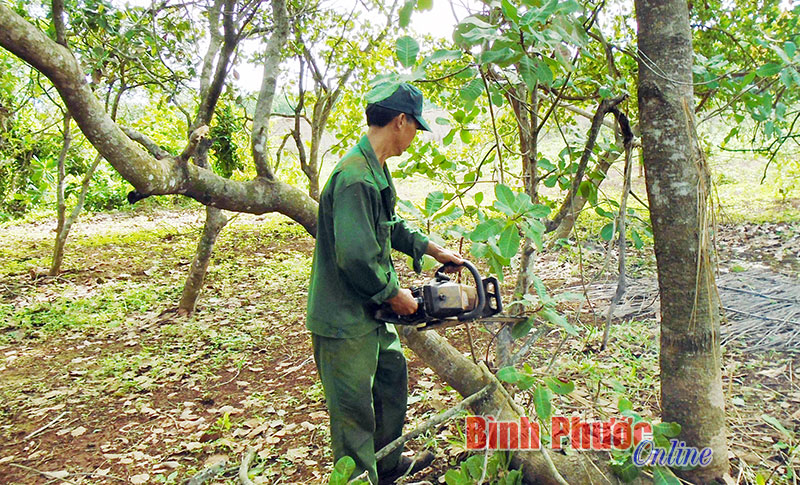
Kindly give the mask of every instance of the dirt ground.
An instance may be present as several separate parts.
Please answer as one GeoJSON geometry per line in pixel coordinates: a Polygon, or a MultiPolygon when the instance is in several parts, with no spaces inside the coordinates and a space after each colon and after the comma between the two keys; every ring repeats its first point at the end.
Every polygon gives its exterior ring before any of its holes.
{"type": "MultiPolygon", "coordinates": [[[[4,227],[0,236],[0,317],[0,484],[33,484],[180,483],[217,463],[223,471],[214,483],[232,483],[243,454],[253,447],[255,483],[324,483],[331,469],[324,398],[315,371],[308,333],[304,329],[305,286],[314,240],[278,218],[238,216],[222,236],[196,316],[181,319],[172,313],[202,220],[195,211],[151,211],[98,215],[80,222],[68,245],[64,274],[56,279],[41,276],[50,252],[51,222],[29,223],[4,227]]],[[[733,476],[737,483],[756,483],[758,473],[768,483],[796,483],[800,429],[800,353],[749,354],[744,346],[731,345],[724,353],[723,380],[728,406],[733,476]]],[[[659,416],[656,365],[658,325],[652,321],[614,331],[610,350],[596,352],[597,331],[583,304],[575,313],[587,327],[582,338],[563,341],[559,332],[548,332],[530,358],[535,374],[573,378],[577,391],[556,404],[562,412],[588,408],[613,414],[619,395],[603,376],[618,375],[634,404],[646,416],[659,416]]],[[[783,273],[796,275],[800,225],[751,225],[721,228],[721,255],[724,265],[774,265],[783,273]]],[[[409,352],[410,395],[409,428],[456,404],[460,398],[409,352]]],[[[410,443],[409,449],[431,448],[438,454],[435,466],[413,480],[444,484],[444,473],[467,456],[458,437],[459,419],[410,443]]],[[[540,257],[541,274],[552,292],[580,280],[574,264],[560,252],[540,257]]],[[[464,328],[446,330],[447,337],[466,354],[471,350],[464,328]]],[[[488,355],[491,335],[474,330],[473,347],[488,355]]]]}

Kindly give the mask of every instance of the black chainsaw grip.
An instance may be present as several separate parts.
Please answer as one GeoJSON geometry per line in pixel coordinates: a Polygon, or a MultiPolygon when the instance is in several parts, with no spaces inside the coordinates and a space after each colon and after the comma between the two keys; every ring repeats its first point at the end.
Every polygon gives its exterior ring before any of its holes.
{"type": "MultiPolygon", "coordinates": [[[[463,321],[473,320],[481,317],[486,303],[486,295],[484,285],[480,274],[475,266],[471,262],[464,260],[463,266],[465,266],[471,273],[475,281],[475,286],[478,298],[478,302],[475,308],[471,311],[458,317],[458,320],[463,321]]],[[[436,271],[436,275],[444,274],[443,271],[447,266],[460,266],[454,263],[446,263],[436,271]]]]}

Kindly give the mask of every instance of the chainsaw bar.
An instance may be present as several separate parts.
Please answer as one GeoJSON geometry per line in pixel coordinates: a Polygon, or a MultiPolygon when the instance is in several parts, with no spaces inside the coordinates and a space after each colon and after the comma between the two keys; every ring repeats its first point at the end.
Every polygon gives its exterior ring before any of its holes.
{"type": "Polygon", "coordinates": [[[522,317],[517,317],[501,315],[494,315],[492,316],[466,321],[455,318],[451,318],[424,322],[413,326],[419,331],[453,327],[456,326],[467,323],[485,323],[514,324],[526,321],[530,317],[520,316],[522,317]]]}

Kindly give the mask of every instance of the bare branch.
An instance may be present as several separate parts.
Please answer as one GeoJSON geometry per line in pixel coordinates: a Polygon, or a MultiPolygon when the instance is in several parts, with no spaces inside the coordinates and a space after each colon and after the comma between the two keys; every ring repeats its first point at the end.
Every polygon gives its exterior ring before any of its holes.
{"type": "Polygon", "coordinates": [[[142,133],[132,128],[123,126],[120,128],[130,139],[140,144],[152,155],[157,159],[164,159],[172,157],[170,153],[159,146],[158,144],[142,133]]]}

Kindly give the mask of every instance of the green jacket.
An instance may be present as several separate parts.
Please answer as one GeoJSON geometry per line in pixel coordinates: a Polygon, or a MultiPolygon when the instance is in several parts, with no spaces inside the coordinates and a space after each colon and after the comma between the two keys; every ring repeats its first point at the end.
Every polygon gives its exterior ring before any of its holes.
{"type": "Polygon", "coordinates": [[[376,308],[384,301],[396,295],[399,289],[396,273],[391,260],[391,248],[413,257],[415,270],[419,272],[422,257],[427,249],[428,237],[412,230],[395,213],[396,192],[388,169],[380,164],[366,136],[363,136],[355,147],[346,154],[335,168],[321,194],[318,212],[317,234],[308,299],[307,328],[313,333],[330,338],[352,338],[364,335],[384,324],[372,318],[376,308]]]}

